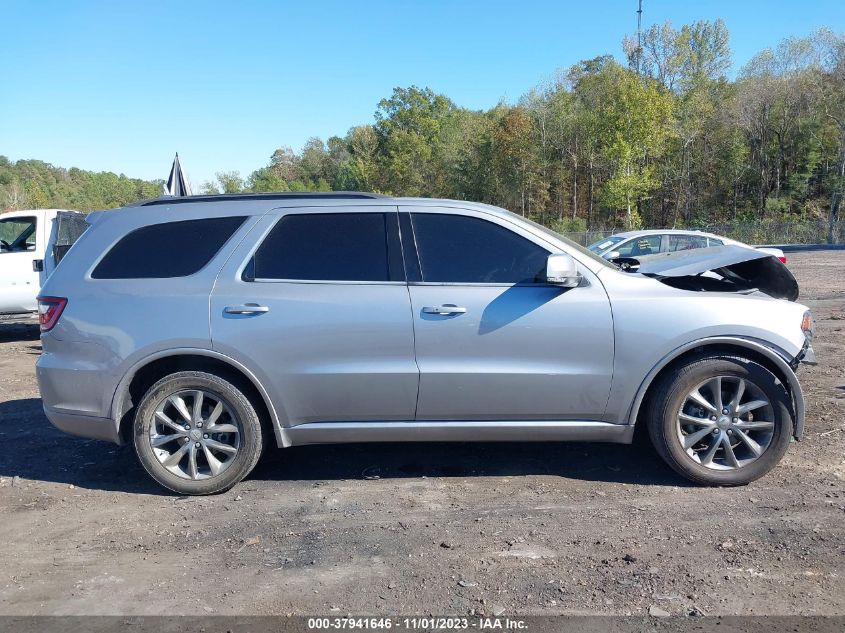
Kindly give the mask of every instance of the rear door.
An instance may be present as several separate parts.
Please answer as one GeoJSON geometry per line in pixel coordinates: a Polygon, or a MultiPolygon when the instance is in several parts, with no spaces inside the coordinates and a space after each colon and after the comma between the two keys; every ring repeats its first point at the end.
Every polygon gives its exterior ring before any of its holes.
{"type": "Polygon", "coordinates": [[[241,361],[254,372],[268,391],[285,427],[309,422],[414,420],[419,375],[414,357],[412,319],[399,239],[397,208],[379,207],[281,209],[268,214],[234,253],[218,277],[210,305],[213,348],[241,361]]]}
{"type": "Polygon", "coordinates": [[[33,260],[39,258],[36,248],[39,228],[36,216],[16,216],[10,217],[0,216],[0,313],[12,313],[34,311],[37,307],[36,297],[40,288],[39,274],[33,268],[33,260]]]}
{"type": "Polygon", "coordinates": [[[613,327],[608,296],[598,279],[584,268],[585,281],[577,288],[564,289],[546,284],[544,278],[549,247],[512,223],[482,212],[421,207],[400,215],[407,260],[413,265],[408,274],[415,328],[416,354],[420,375],[417,420],[601,420],[606,407],[613,367],[613,327]],[[408,256],[416,249],[418,257],[408,256]]]}

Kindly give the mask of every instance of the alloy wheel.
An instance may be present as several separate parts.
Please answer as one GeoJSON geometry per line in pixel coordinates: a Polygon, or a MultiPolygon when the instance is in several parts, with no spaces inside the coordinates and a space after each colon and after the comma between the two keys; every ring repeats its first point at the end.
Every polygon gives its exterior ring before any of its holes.
{"type": "Polygon", "coordinates": [[[210,391],[196,389],[179,391],[166,397],[155,407],[149,433],[150,446],[159,463],[170,472],[184,479],[201,480],[219,475],[231,465],[238,453],[241,443],[241,428],[240,423],[225,400],[210,391]]]}
{"type": "Polygon", "coordinates": [[[716,376],[699,384],[685,396],[677,417],[677,437],[683,449],[696,463],[713,470],[735,470],[744,467],[760,458],[771,443],[775,428],[773,407],[769,399],[759,386],[746,379],[733,376],[716,376]]]}

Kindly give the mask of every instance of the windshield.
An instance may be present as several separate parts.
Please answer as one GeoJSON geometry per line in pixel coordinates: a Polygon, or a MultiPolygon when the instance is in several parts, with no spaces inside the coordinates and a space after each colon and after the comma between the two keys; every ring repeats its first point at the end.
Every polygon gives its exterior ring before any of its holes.
{"type": "Polygon", "coordinates": [[[624,239],[622,236],[618,236],[614,235],[603,239],[593,244],[588,247],[589,250],[594,252],[599,253],[606,250],[624,239]]]}

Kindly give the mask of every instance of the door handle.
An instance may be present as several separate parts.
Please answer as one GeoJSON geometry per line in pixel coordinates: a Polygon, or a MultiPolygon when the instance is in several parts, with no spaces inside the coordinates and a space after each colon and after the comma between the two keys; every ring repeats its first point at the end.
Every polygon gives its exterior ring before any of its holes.
{"type": "Polygon", "coordinates": [[[246,305],[232,306],[226,306],[223,311],[227,314],[257,314],[266,313],[270,311],[269,307],[256,304],[244,304],[246,305]]]}
{"type": "Polygon", "coordinates": [[[466,308],[453,305],[442,305],[440,306],[430,306],[422,308],[422,312],[428,314],[444,315],[461,314],[468,312],[466,308]]]}

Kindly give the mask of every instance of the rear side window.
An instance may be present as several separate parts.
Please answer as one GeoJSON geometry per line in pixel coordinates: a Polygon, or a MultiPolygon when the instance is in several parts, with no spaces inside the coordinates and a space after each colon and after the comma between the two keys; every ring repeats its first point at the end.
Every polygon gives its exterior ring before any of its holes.
{"type": "Polygon", "coordinates": [[[136,229],[119,240],[98,264],[92,274],[92,278],[105,279],[170,278],[187,276],[196,273],[208,263],[245,220],[245,217],[222,217],[162,223],[136,229]]]}
{"type": "Polygon", "coordinates": [[[682,235],[675,235],[673,234],[668,236],[668,251],[672,252],[702,248],[707,247],[707,238],[702,236],[682,235]]]}
{"type": "Polygon", "coordinates": [[[532,283],[544,279],[548,251],[506,228],[484,220],[467,216],[423,213],[413,213],[412,218],[415,238],[422,270],[422,279],[426,282],[461,283],[532,283]]]}
{"type": "Polygon", "coordinates": [[[298,214],[286,215],[277,223],[257,250],[245,274],[246,279],[273,279],[327,281],[391,281],[391,272],[387,230],[388,224],[385,213],[298,214]]]}

